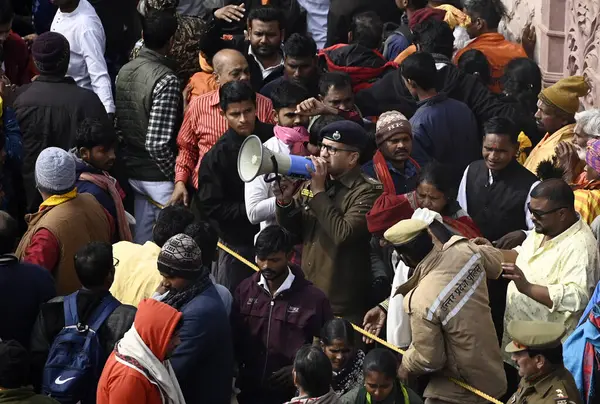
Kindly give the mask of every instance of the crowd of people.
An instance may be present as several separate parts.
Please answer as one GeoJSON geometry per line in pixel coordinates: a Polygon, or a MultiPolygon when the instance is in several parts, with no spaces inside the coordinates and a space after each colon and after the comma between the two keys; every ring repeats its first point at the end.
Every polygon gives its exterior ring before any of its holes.
{"type": "Polygon", "coordinates": [[[592,89],[584,76],[566,77],[543,89],[541,72],[534,59],[535,27],[527,26],[517,43],[507,39],[500,28],[507,12],[501,0],[124,0],[0,0],[0,286],[0,404],[48,403],[249,404],[319,403],[328,404],[599,403],[600,391],[600,109],[583,109],[581,101],[592,89]],[[260,141],[275,168],[245,182],[239,168],[253,157],[239,152],[251,134],[260,141]],[[286,155],[303,164],[299,175],[287,176],[281,164],[286,155]]]}

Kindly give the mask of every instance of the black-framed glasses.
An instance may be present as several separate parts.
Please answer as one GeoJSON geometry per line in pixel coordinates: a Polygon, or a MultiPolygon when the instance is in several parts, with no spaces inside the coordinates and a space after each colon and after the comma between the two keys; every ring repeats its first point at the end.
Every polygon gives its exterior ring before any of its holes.
{"type": "Polygon", "coordinates": [[[117,267],[118,266],[120,261],[119,260],[118,258],[114,257],[113,258],[113,267],[117,267]]]}
{"type": "Polygon", "coordinates": [[[338,151],[353,152],[358,152],[358,150],[350,149],[337,148],[337,147],[321,143],[320,142],[319,146],[321,150],[327,150],[327,152],[331,155],[336,155],[338,151]]]}
{"type": "Polygon", "coordinates": [[[557,212],[558,210],[568,208],[564,206],[559,207],[546,211],[542,211],[536,210],[531,208],[530,203],[528,203],[527,206],[530,213],[538,220],[547,215],[553,213],[557,212]]]}

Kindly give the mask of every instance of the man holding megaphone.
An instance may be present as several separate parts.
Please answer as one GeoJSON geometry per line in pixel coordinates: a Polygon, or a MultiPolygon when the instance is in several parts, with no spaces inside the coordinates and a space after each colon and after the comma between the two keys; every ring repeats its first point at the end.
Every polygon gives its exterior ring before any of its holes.
{"type": "Polygon", "coordinates": [[[319,157],[310,157],[314,169],[307,165],[312,180],[303,183],[298,193],[286,178],[281,180],[282,187],[274,185],[273,190],[277,200],[277,218],[279,223],[303,241],[302,268],[307,278],[325,292],[331,303],[334,314],[360,324],[368,307],[365,285],[370,283],[370,273],[369,242],[371,237],[367,227],[366,214],[384,188],[378,181],[363,174],[359,163],[361,154],[369,144],[366,132],[359,124],[349,121],[339,121],[328,125],[320,132],[323,138],[319,157]]]}

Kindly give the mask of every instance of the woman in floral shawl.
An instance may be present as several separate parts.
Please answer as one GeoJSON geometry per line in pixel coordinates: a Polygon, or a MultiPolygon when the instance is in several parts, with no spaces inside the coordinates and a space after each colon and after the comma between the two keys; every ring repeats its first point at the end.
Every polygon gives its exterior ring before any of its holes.
{"type": "Polygon", "coordinates": [[[321,346],[324,352],[332,363],[333,373],[332,387],[338,396],[342,396],[357,386],[361,386],[363,382],[363,372],[362,370],[365,353],[361,350],[356,348],[355,343],[355,333],[351,323],[346,320],[339,318],[334,318],[326,323],[323,328],[321,334],[321,346]]]}

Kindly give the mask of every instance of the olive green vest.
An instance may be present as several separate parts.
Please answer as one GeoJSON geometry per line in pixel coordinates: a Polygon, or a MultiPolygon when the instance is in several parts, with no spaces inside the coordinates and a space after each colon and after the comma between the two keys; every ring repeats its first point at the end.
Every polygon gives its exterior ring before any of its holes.
{"type": "MultiPolygon", "coordinates": [[[[116,108],[117,126],[123,137],[122,154],[129,178],[144,181],[163,181],[174,180],[165,176],[148,152],[145,145],[149,120],[153,99],[153,91],[158,81],[165,75],[169,73],[174,73],[172,62],[165,57],[154,51],[144,47],[140,51],[138,57],[125,65],[119,72],[116,82],[116,95],[115,100],[116,108]]],[[[174,151],[176,151],[176,131],[171,143],[174,151]]],[[[177,128],[180,122],[178,117],[177,128]]]]}

